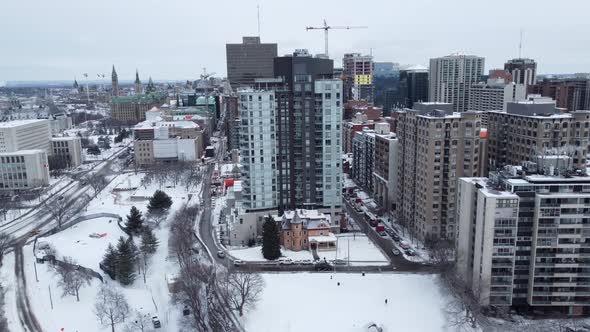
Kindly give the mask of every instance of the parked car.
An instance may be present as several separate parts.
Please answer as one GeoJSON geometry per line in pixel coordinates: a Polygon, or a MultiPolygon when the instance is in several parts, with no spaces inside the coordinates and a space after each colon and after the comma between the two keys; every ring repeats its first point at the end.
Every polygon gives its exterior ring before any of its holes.
{"type": "Polygon", "coordinates": [[[289,259],[279,259],[279,264],[282,265],[292,265],[294,264],[293,260],[289,259]]]}
{"type": "Polygon", "coordinates": [[[243,261],[239,260],[235,260],[234,262],[234,266],[238,267],[239,266],[243,264],[243,261]]]}
{"type": "Polygon", "coordinates": [[[404,241],[401,241],[400,243],[400,247],[405,250],[410,249],[410,245],[404,241]]]}
{"type": "Polygon", "coordinates": [[[319,262],[314,265],[314,269],[317,271],[331,271],[333,270],[333,266],[330,264],[324,261],[320,262],[319,262]]]}
{"type": "Polygon", "coordinates": [[[305,265],[310,265],[314,263],[310,260],[302,260],[298,262],[300,263],[298,264],[305,265]]]}
{"type": "Polygon", "coordinates": [[[153,316],[152,319],[153,327],[156,328],[161,328],[161,323],[157,316],[153,316]]]}
{"type": "Polygon", "coordinates": [[[386,237],[387,235],[388,234],[384,231],[382,231],[378,232],[379,235],[383,237],[386,237]]]}
{"type": "Polygon", "coordinates": [[[416,252],[411,249],[407,249],[404,251],[406,255],[411,256],[415,256],[416,252]]]}
{"type": "Polygon", "coordinates": [[[401,240],[400,237],[395,234],[392,234],[391,237],[394,241],[399,242],[401,240]]]}
{"type": "Polygon", "coordinates": [[[225,258],[226,255],[225,254],[222,250],[220,250],[217,252],[217,256],[220,258],[225,258]]]}
{"type": "Polygon", "coordinates": [[[394,256],[398,256],[402,253],[397,249],[392,249],[392,252],[394,256]]]}

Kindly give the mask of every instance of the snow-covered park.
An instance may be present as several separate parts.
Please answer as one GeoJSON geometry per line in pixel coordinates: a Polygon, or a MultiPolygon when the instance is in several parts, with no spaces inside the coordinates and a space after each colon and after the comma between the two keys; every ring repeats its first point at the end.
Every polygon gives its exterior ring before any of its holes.
{"type": "Polygon", "coordinates": [[[388,273],[374,274],[320,273],[290,273],[288,274],[262,274],[265,284],[260,302],[249,312],[245,315],[244,324],[247,331],[266,332],[284,331],[295,332],[317,331],[364,332],[373,323],[383,328],[383,332],[405,331],[427,332],[445,331],[448,326],[444,309],[448,300],[437,284],[437,277],[433,275],[395,274],[388,273]]]}
{"type": "MultiPolygon", "coordinates": [[[[337,250],[319,251],[318,255],[322,261],[324,259],[331,261],[338,259],[349,263],[353,266],[363,266],[388,265],[389,261],[379,248],[364,234],[341,234],[337,236],[337,250]]],[[[249,248],[235,248],[230,250],[229,254],[237,259],[254,262],[262,262],[266,261],[262,255],[261,246],[257,246],[249,248]]],[[[281,252],[284,257],[294,260],[313,260],[312,252],[308,250],[295,251],[287,250],[283,248],[281,252]]]]}
{"type": "MultiPolygon", "coordinates": [[[[38,239],[38,245],[50,244],[57,251],[56,258],[61,259],[65,256],[71,257],[79,264],[102,274],[106,282],[124,294],[132,313],[136,310],[147,316],[157,315],[162,323],[162,331],[179,331],[178,323],[182,308],[172,302],[172,298],[168,288],[168,282],[178,269],[177,263],[170,257],[168,250],[169,230],[168,226],[175,211],[191,199],[191,203],[197,203],[200,186],[187,188],[184,183],[175,186],[170,182],[161,183],[154,181],[142,184],[141,180],[145,174],[124,173],[115,177],[99,195],[91,201],[81,215],[93,215],[104,212],[118,215],[124,220],[131,207],[135,206],[145,214],[147,209],[148,197],[157,189],[163,190],[171,197],[173,204],[168,215],[168,219],[153,230],[160,243],[156,252],[151,258],[151,263],[148,268],[146,283],[140,273],[132,286],[122,286],[119,282],[111,280],[99,267],[99,263],[102,259],[109,244],[116,245],[120,236],[126,237],[114,217],[102,217],[83,221],[59,233],[38,239]]],[[[59,278],[50,264],[34,264],[33,243],[23,247],[25,273],[27,278],[27,291],[33,311],[44,331],[73,331],[96,332],[110,331],[110,326],[102,326],[93,312],[96,296],[101,284],[97,278],[91,279],[91,285],[80,288],[80,302],[76,302],[76,296],[61,296],[62,291],[58,284],[59,278]]],[[[7,313],[11,325],[20,328],[13,303],[9,303],[7,313]]],[[[11,257],[7,259],[7,266],[12,265],[11,257]]],[[[125,324],[121,324],[117,329],[122,331],[125,324]]],[[[8,298],[15,295],[9,289],[8,298]]]]}

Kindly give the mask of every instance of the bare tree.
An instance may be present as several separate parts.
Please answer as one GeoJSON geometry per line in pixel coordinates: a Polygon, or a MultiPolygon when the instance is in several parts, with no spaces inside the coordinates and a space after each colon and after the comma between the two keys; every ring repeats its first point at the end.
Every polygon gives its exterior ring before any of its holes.
{"type": "Polygon", "coordinates": [[[260,296],[264,288],[264,281],[260,275],[256,273],[236,272],[226,274],[226,278],[219,278],[220,284],[221,284],[219,288],[223,293],[225,299],[227,299],[232,310],[238,311],[239,315],[243,317],[244,310],[249,307],[253,307],[260,298],[260,296]]]}
{"type": "Polygon", "coordinates": [[[112,332],[115,332],[115,325],[118,324],[123,323],[129,314],[129,306],[123,294],[106,284],[102,284],[100,289],[97,295],[94,310],[95,315],[103,326],[111,326],[112,332]]]}
{"type": "Polygon", "coordinates": [[[0,233],[0,266],[2,266],[4,256],[12,244],[13,240],[14,240],[12,236],[6,233],[0,233]]]}
{"type": "Polygon", "coordinates": [[[97,173],[93,173],[95,174],[90,174],[85,177],[84,176],[84,181],[86,181],[88,185],[92,188],[93,192],[93,197],[96,197],[101,190],[105,188],[108,183],[104,175],[97,173]]]}
{"type": "Polygon", "coordinates": [[[161,223],[165,221],[167,219],[168,215],[168,210],[162,210],[158,209],[147,213],[146,216],[147,221],[151,222],[154,226],[159,227],[160,227],[161,223]]]}
{"type": "Polygon", "coordinates": [[[64,223],[76,215],[84,204],[86,204],[86,198],[77,198],[76,201],[68,201],[64,196],[60,196],[56,199],[54,199],[49,202],[42,203],[49,213],[57,222],[60,229],[64,223]]]}
{"type": "Polygon", "coordinates": [[[125,332],[142,332],[149,331],[151,320],[150,322],[150,318],[147,314],[143,314],[139,311],[135,309],[133,318],[132,319],[127,325],[125,329],[125,332]]]}
{"type": "Polygon", "coordinates": [[[73,258],[65,256],[67,257],[63,257],[63,262],[56,262],[55,267],[55,271],[61,279],[57,283],[63,290],[62,296],[71,295],[76,297],[78,303],[79,301],[79,290],[85,285],[90,285],[91,277],[82,271],[73,258]]]}

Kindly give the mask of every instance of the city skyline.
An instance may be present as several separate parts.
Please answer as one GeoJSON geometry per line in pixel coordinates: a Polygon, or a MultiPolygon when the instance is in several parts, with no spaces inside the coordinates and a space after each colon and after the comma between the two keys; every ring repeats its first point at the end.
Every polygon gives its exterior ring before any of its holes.
{"type": "Polygon", "coordinates": [[[486,69],[501,68],[506,60],[517,57],[521,28],[524,32],[522,56],[536,59],[539,74],[590,72],[590,50],[586,48],[590,38],[585,32],[590,30],[590,23],[584,16],[590,5],[580,0],[546,11],[546,1],[496,2],[493,7],[464,0],[457,1],[454,6],[426,0],[413,2],[387,3],[372,1],[364,3],[367,10],[360,16],[354,9],[354,3],[345,1],[336,6],[332,3],[320,3],[303,0],[297,3],[253,2],[233,2],[229,11],[226,4],[202,4],[181,0],[163,3],[131,1],[120,3],[112,0],[87,3],[63,0],[58,3],[40,3],[34,6],[13,2],[0,4],[0,29],[12,32],[0,34],[0,42],[6,46],[0,56],[0,81],[29,80],[72,80],[86,72],[92,77],[98,74],[108,74],[113,64],[117,67],[121,80],[134,79],[135,69],[156,79],[197,79],[203,67],[219,76],[226,76],[225,43],[240,43],[242,36],[257,36],[257,5],[260,5],[261,42],[278,43],[279,55],[290,54],[295,48],[307,48],[312,54],[323,53],[324,37],[321,31],[305,31],[305,26],[321,26],[324,18],[332,25],[367,25],[369,29],[330,31],[330,55],[340,67],[344,52],[372,53],[376,62],[398,62],[404,64],[428,64],[429,59],[456,53],[478,55],[486,58],[486,69]]]}

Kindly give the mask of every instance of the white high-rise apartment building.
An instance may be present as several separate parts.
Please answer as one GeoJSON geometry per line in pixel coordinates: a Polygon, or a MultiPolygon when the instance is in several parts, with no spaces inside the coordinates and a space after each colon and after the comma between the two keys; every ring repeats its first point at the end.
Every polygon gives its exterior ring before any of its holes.
{"type": "Polygon", "coordinates": [[[567,166],[572,164],[565,155],[544,155],[526,163],[521,167],[508,166],[500,172],[492,173],[489,178],[461,178],[458,183],[457,208],[458,231],[456,245],[456,262],[459,275],[470,287],[478,300],[483,305],[520,307],[522,309],[574,315],[588,315],[590,311],[590,179],[583,170],[577,171],[567,166]]]}
{"type": "Polygon", "coordinates": [[[248,211],[274,209],[278,207],[277,194],[276,139],[276,128],[275,119],[276,115],[275,92],[249,89],[245,89],[238,92],[239,112],[241,123],[239,128],[240,140],[240,149],[242,168],[243,207],[248,211]]]}
{"type": "MultiPolygon", "coordinates": [[[[342,169],[341,165],[342,145],[342,134],[341,129],[342,115],[342,101],[341,97],[342,83],[341,79],[323,79],[315,81],[316,112],[321,113],[322,137],[321,173],[322,177],[321,185],[322,197],[322,206],[326,207],[330,207],[333,218],[336,212],[335,207],[341,207],[341,187],[342,169]]],[[[321,115],[318,113],[316,119],[321,115]]],[[[316,170],[316,175],[319,171],[320,170],[316,170]]]]}
{"type": "Polygon", "coordinates": [[[7,152],[13,152],[21,150],[41,149],[47,152],[51,151],[50,141],[51,137],[51,130],[50,121],[46,119],[36,119],[32,120],[18,120],[6,122],[0,122],[0,153],[7,152]]]}
{"type": "Polygon", "coordinates": [[[473,55],[452,55],[430,59],[429,78],[429,98],[431,102],[453,103],[453,111],[460,112],[468,111],[469,93],[472,85],[478,82],[484,71],[485,58],[473,55]]]}

